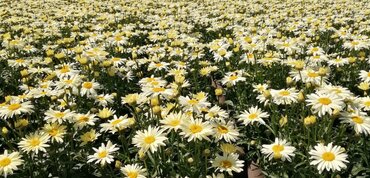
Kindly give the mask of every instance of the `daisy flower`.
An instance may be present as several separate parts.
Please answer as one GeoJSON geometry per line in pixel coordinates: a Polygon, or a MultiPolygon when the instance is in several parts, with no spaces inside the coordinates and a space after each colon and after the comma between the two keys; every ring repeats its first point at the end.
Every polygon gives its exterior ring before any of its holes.
{"type": "Polygon", "coordinates": [[[164,133],[163,135],[164,130],[160,129],[157,127],[152,128],[152,126],[149,126],[147,130],[140,131],[136,131],[136,133],[133,139],[132,138],[132,143],[137,147],[141,149],[142,152],[145,152],[149,150],[153,153],[157,151],[158,147],[167,145],[163,142],[166,141],[168,139],[165,135],[164,133]]]}
{"type": "Polygon", "coordinates": [[[126,178],[146,178],[147,174],[147,173],[146,169],[141,166],[137,164],[130,164],[126,165],[120,169],[123,174],[124,174],[126,178]]]}
{"type": "Polygon", "coordinates": [[[290,89],[285,89],[277,90],[271,89],[271,94],[273,102],[277,104],[278,105],[289,105],[293,103],[296,103],[298,98],[298,93],[296,89],[294,88],[288,88],[290,89]]]}
{"type": "Polygon", "coordinates": [[[192,111],[198,113],[200,113],[203,108],[206,108],[211,105],[207,100],[207,97],[198,98],[200,97],[194,97],[190,98],[189,96],[181,96],[180,95],[179,100],[180,105],[182,105],[186,111],[192,111]]]}
{"type": "Polygon", "coordinates": [[[359,75],[362,82],[370,82],[370,71],[361,70],[359,75]]]}
{"type": "Polygon", "coordinates": [[[23,102],[19,102],[12,100],[14,101],[10,101],[10,103],[3,106],[0,106],[0,118],[7,119],[7,118],[11,118],[16,115],[19,115],[23,113],[31,113],[33,108],[33,106],[30,101],[23,102]]]}
{"type": "Polygon", "coordinates": [[[127,119],[127,115],[118,117],[115,115],[114,114],[114,118],[108,121],[108,123],[104,123],[100,124],[100,127],[102,127],[101,132],[105,132],[108,131],[113,134],[129,126],[129,120],[127,119]]]}
{"type": "Polygon", "coordinates": [[[5,150],[3,154],[0,154],[0,175],[2,175],[5,177],[6,177],[13,174],[13,171],[18,170],[18,166],[22,165],[23,164],[23,160],[21,158],[21,154],[20,156],[19,152],[13,152],[9,154],[8,151],[9,150],[5,150]]]}
{"type": "Polygon", "coordinates": [[[228,84],[232,86],[233,86],[238,82],[246,81],[246,78],[242,76],[242,72],[240,71],[236,71],[238,72],[230,72],[226,73],[226,75],[221,81],[222,84],[224,85],[228,84]]]}
{"type": "Polygon", "coordinates": [[[147,98],[147,97],[142,94],[134,93],[130,94],[125,95],[127,96],[121,97],[122,102],[121,100],[122,105],[123,104],[128,104],[132,106],[137,105],[139,105],[146,102],[147,98]]]}
{"type": "Polygon", "coordinates": [[[28,153],[32,151],[38,154],[39,151],[46,152],[46,149],[44,149],[50,146],[51,145],[46,144],[49,140],[50,136],[48,134],[39,132],[37,132],[28,135],[19,142],[18,144],[22,151],[24,151],[28,153]]]}
{"type": "Polygon", "coordinates": [[[49,123],[57,123],[61,124],[66,121],[68,121],[73,117],[73,113],[68,109],[64,111],[62,111],[54,110],[50,108],[49,110],[45,112],[46,117],[43,119],[49,123]]]}
{"type": "Polygon", "coordinates": [[[310,46],[307,51],[307,54],[313,55],[313,56],[317,55],[321,55],[325,53],[323,49],[320,47],[314,46],[310,46]]]}
{"type": "Polygon", "coordinates": [[[222,124],[214,124],[215,132],[214,137],[216,138],[216,142],[217,141],[222,139],[229,143],[234,142],[237,140],[238,140],[239,135],[240,135],[238,130],[237,127],[235,127],[233,122],[230,121],[225,124],[221,123],[222,124]]]}
{"type": "Polygon", "coordinates": [[[93,80],[90,82],[83,82],[81,86],[81,91],[80,92],[81,96],[87,95],[86,96],[90,97],[91,96],[96,96],[97,94],[96,90],[100,89],[101,88],[100,84],[96,82],[93,80]]]}
{"type": "Polygon", "coordinates": [[[92,149],[96,152],[92,155],[90,155],[89,154],[87,163],[89,163],[95,161],[95,165],[96,164],[100,163],[103,167],[106,163],[110,164],[113,160],[114,161],[113,156],[112,154],[119,149],[118,147],[110,141],[109,140],[105,146],[103,143],[102,143],[100,147],[97,149],[98,148],[94,148],[92,149]]]}
{"type": "Polygon", "coordinates": [[[100,106],[106,107],[109,104],[111,104],[115,101],[113,100],[114,98],[113,94],[99,94],[101,95],[97,95],[95,98],[95,103],[98,103],[99,107],[100,106]]]}
{"type": "Polygon", "coordinates": [[[312,107],[312,111],[315,113],[317,113],[319,117],[323,116],[328,113],[330,115],[332,115],[333,111],[334,110],[341,110],[344,106],[344,104],[342,100],[337,96],[333,94],[329,94],[321,92],[316,92],[318,93],[314,93],[307,96],[308,99],[305,101],[308,103],[307,105],[312,107]]]}
{"type": "Polygon", "coordinates": [[[213,131],[212,126],[208,121],[204,122],[200,119],[196,119],[192,118],[188,120],[186,120],[181,127],[182,133],[181,131],[180,135],[184,135],[187,139],[188,137],[188,142],[192,141],[193,140],[202,140],[204,139],[209,141],[211,140],[207,137],[213,134],[213,131]]]}
{"type": "Polygon", "coordinates": [[[164,117],[164,119],[160,120],[160,123],[164,125],[160,126],[162,127],[166,130],[172,130],[177,131],[181,126],[184,120],[188,120],[190,118],[185,114],[184,114],[181,112],[177,113],[171,113],[164,117]]]}
{"type": "Polygon", "coordinates": [[[103,109],[99,109],[99,111],[97,115],[99,117],[102,119],[106,119],[110,117],[114,114],[115,114],[116,111],[111,108],[108,108],[104,107],[103,109]]]}
{"type": "Polygon", "coordinates": [[[262,145],[262,147],[261,152],[266,155],[269,159],[270,161],[272,158],[276,159],[280,159],[283,161],[287,160],[291,162],[291,157],[293,157],[295,156],[294,152],[296,149],[296,148],[292,146],[284,139],[275,138],[275,142],[271,144],[266,144],[262,145]]]}
{"type": "Polygon", "coordinates": [[[62,143],[63,143],[63,137],[66,133],[66,126],[62,125],[60,125],[57,123],[53,123],[51,124],[45,124],[43,128],[43,132],[47,133],[51,138],[52,142],[57,141],[55,142],[62,143]]]}
{"type": "Polygon", "coordinates": [[[349,112],[344,113],[340,119],[343,122],[341,123],[346,123],[354,127],[356,134],[360,134],[362,133],[366,135],[370,134],[370,117],[367,116],[365,112],[361,112],[357,110],[355,112],[347,113],[349,112]]]}
{"type": "Polygon", "coordinates": [[[337,58],[332,60],[328,60],[329,67],[330,66],[340,67],[345,65],[349,63],[348,59],[347,58],[343,58],[339,56],[337,58]]]}
{"type": "Polygon", "coordinates": [[[218,106],[214,106],[208,110],[205,116],[206,121],[207,120],[211,120],[210,121],[212,120],[221,121],[221,122],[228,118],[229,116],[229,115],[226,111],[222,109],[218,106]]]}
{"type": "Polygon", "coordinates": [[[82,146],[83,146],[90,142],[92,142],[96,140],[101,134],[97,133],[96,132],[94,129],[91,129],[91,130],[87,132],[80,136],[80,141],[83,142],[79,145],[82,146]]]}
{"type": "Polygon", "coordinates": [[[252,124],[256,122],[264,125],[265,123],[264,119],[269,117],[269,114],[266,112],[264,112],[256,106],[248,109],[248,111],[246,110],[242,112],[243,113],[238,116],[239,119],[238,120],[242,122],[243,122],[243,124],[247,126],[247,125],[252,124]]]}
{"type": "Polygon", "coordinates": [[[85,114],[74,114],[73,119],[73,120],[75,124],[74,126],[78,128],[82,128],[88,125],[93,126],[91,125],[95,125],[95,123],[98,119],[95,114],[90,114],[90,112],[89,112],[85,114]]]}
{"type": "Polygon", "coordinates": [[[310,159],[313,159],[312,160],[309,165],[317,165],[317,170],[318,168],[320,175],[324,170],[329,171],[340,171],[341,169],[345,169],[347,166],[344,164],[350,162],[347,160],[348,156],[345,152],[343,148],[339,146],[335,146],[334,147],[332,143],[329,143],[326,147],[324,144],[320,143],[318,145],[314,146],[314,149],[310,150],[309,155],[310,153],[310,159]]]}
{"type": "Polygon", "coordinates": [[[361,103],[360,101],[360,107],[361,107],[363,111],[370,111],[370,97],[368,96],[366,97],[364,97],[360,99],[361,103]]]}
{"type": "Polygon", "coordinates": [[[140,80],[139,83],[141,87],[148,86],[163,86],[167,85],[167,81],[164,80],[159,77],[158,77],[150,76],[152,77],[147,77],[140,80]]]}
{"type": "Polygon", "coordinates": [[[327,85],[320,87],[320,92],[327,93],[331,93],[337,96],[342,99],[347,99],[353,95],[349,89],[341,86],[327,85]]]}
{"type": "Polygon", "coordinates": [[[225,154],[222,156],[217,154],[215,159],[214,159],[211,161],[212,165],[212,167],[217,168],[215,169],[221,172],[225,172],[224,171],[228,172],[229,176],[230,174],[231,176],[233,171],[237,173],[243,171],[244,161],[238,159],[238,154],[232,153],[230,154],[225,154]]]}
{"type": "Polygon", "coordinates": [[[143,85],[142,90],[145,96],[148,96],[155,97],[159,95],[161,95],[165,97],[168,97],[173,95],[174,91],[172,89],[166,88],[162,86],[144,86],[143,85]]]}

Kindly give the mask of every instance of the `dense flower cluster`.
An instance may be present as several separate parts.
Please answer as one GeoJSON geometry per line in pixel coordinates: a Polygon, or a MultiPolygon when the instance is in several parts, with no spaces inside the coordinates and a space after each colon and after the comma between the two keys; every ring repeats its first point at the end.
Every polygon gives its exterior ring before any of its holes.
{"type": "Polygon", "coordinates": [[[251,164],[257,165],[267,177],[305,177],[341,175],[345,177],[370,176],[370,97],[370,3],[366,0],[351,1],[341,0],[306,0],[272,1],[268,0],[224,1],[213,0],[195,1],[112,0],[102,1],[87,0],[71,1],[41,0],[25,0],[15,1],[5,0],[0,2],[0,176],[11,177],[126,177],[133,178],[156,177],[236,177],[251,164]]]}

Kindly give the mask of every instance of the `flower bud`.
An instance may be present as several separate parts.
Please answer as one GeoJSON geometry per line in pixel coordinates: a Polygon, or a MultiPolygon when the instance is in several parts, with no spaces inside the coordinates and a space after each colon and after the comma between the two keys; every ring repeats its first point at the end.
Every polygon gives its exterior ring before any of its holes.
{"type": "Polygon", "coordinates": [[[153,97],[150,101],[151,106],[158,106],[159,104],[159,98],[157,97],[153,97]]]}
{"type": "Polygon", "coordinates": [[[153,113],[156,114],[160,114],[161,112],[161,107],[159,106],[154,106],[153,109],[153,113]]]}
{"type": "Polygon", "coordinates": [[[20,72],[20,73],[22,77],[24,77],[28,75],[28,71],[25,69],[20,72]]]}
{"type": "Polygon", "coordinates": [[[222,88],[219,88],[215,89],[215,95],[218,96],[222,95],[223,93],[223,92],[222,88]]]}
{"type": "Polygon", "coordinates": [[[309,116],[305,118],[304,119],[304,125],[307,126],[315,124],[317,119],[316,120],[316,116],[310,115],[312,116],[309,116]]]}
{"type": "Polygon", "coordinates": [[[118,160],[116,160],[115,163],[115,167],[116,169],[120,169],[122,165],[122,164],[123,163],[118,160]]]}
{"type": "Polygon", "coordinates": [[[6,127],[2,127],[2,134],[5,135],[8,133],[8,129],[6,127]]]}
{"type": "Polygon", "coordinates": [[[286,83],[287,85],[291,85],[293,83],[293,79],[291,77],[287,77],[286,79],[286,83]]]}

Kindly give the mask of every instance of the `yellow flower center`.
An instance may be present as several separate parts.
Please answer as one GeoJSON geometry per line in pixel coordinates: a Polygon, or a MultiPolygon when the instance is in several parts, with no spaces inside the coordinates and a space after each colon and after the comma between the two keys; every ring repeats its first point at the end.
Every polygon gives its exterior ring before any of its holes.
{"type": "Polygon", "coordinates": [[[115,38],[115,41],[121,41],[123,38],[120,36],[115,36],[114,40],[115,38]]]}
{"type": "Polygon", "coordinates": [[[57,118],[61,118],[65,116],[66,115],[62,112],[58,112],[53,115],[57,118]]]}
{"type": "Polygon", "coordinates": [[[48,133],[52,136],[56,136],[59,132],[57,128],[52,128],[54,129],[51,129],[48,133]]]}
{"type": "Polygon", "coordinates": [[[232,167],[232,163],[231,162],[227,160],[223,160],[222,162],[221,160],[221,167],[225,168],[229,168],[232,167]]]}
{"type": "Polygon", "coordinates": [[[22,59],[18,59],[16,60],[15,61],[15,62],[20,63],[24,63],[26,61],[22,59]]]}
{"type": "Polygon", "coordinates": [[[326,152],[322,154],[322,159],[326,161],[333,161],[335,159],[335,155],[333,153],[329,152],[326,152]]]}
{"type": "Polygon", "coordinates": [[[4,167],[8,166],[11,162],[11,159],[7,157],[3,158],[5,159],[0,160],[0,167],[4,167]]]}
{"type": "Polygon", "coordinates": [[[364,104],[365,106],[370,107],[370,101],[365,101],[364,104]]]}
{"type": "Polygon", "coordinates": [[[40,145],[41,142],[40,142],[39,138],[34,138],[30,140],[29,141],[29,145],[30,143],[31,147],[35,147],[40,145]]]}
{"type": "Polygon", "coordinates": [[[272,149],[274,153],[273,152],[273,157],[276,159],[280,159],[282,156],[281,151],[285,150],[284,149],[284,147],[285,146],[281,145],[277,144],[279,145],[274,145],[272,148],[272,149]]]}
{"type": "Polygon", "coordinates": [[[367,77],[370,77],[370,72],[368,72],[367,75],[367,77]]]}
{"type": "Polygon", "coordinates": [[[89,118],[85,116],[81,116],[80,118],[79,116],[79,122],[85,122],[89,121],[89,118]]]}
{"type": "Polygon", "coordinates": [[[157,67],[162,67],[164,65],[160,63],[158,63],[154,65],[157,67]]]}
{"type": "Polygon", "coordinates": [[[218,53],[220,56],[225,56],[227,52],[226,50],[222,48],[222,49],[219,50],[218,53]]]}
{"type": "Polygon", "coordinates": [[[154,81],[150,83],[151,85],[155,86],[159,84],[159,82],[158,81],[154,81]]]}
{"type": "Polygon", "coordinates": [[[131,172],[127,173],[127,176],[130,178],[137,178],[138,177],[138,173],[136,172],[131,172]]]}
{"type": "Polygon", "coordinates": [[[83,87],[87,89],[91,89],[93,86],[92,82],[84,82],[83,85],[83,87]]]}
{"type": "Polygon", "coordinates": [[[151,144],[155,141],[155,137],[153,136],[148,136],[144,138],[144,142],[147,144],[151,144]]]}
{"type": "Polygon", "coordinates": [[[108,152],[104,150],[104,151],[98,153],[98,158],[103,159],[101,158],[105,158],[108,154],[108,152]]]}
{"type": "Polygon", "coordinates": [[[12,104],[8,106],[8,108],[9,110],[14,111],[20,108],[21,106],[21,104],[15,103],[16,104],[12,104]]]}
{"type": "Polygon", "coordinates": [[[68,79],[69,80],[64,80],[65,83],[70,84],[73,82],[72,80],[68,79]]]}
{"type": "Polygon", "coordinates": [[[259,116],[255,113],[250,113],[252,114],[249,114],[248,118],[252,120],[257,118],[259,116]]]}
{"type": "Polygon", "coordinates": [[[314,72],[308,72],[307,75],[308,77],[313,78],[317,77],[320,75],[318,73],[314,72]]]}
{"type": "Polygon", "coordinates": [[[69,67],[67,66],[65,66],[61,68],[60,71],[62,73],[66,73],[70,71],[69,67]]]}
{"type": "Polygon", "coordinates": [[[283,96],[287,96],[290,95],[290,92],[286,90],[282,90],[284,91],[280,91],[279,94],[279,95],[283,96]]]}
{"type": "Polygon", "coordinates": [[[353,119],[351,120],[357,124],[361,124],[365,121],[360,117],[358,116],[354,116],[351,118],[353,119]]]}
{"type": "Polygon", "coordinates": [[[357,41],[353,41],[350,43],[354,46],[358,45],[360,43],[357,41]]]}
{"type": "Polygon", "coordinates": [[[194,99],[192,99],[187,102],[191,105],[195,105],[198,104],[198,100],[194,99]]]}
{"type": "Polygon", "coordinates": [[[114,126],[118,124],[123,120],[120,119],[118,119],[113,121],[110,123],[114,126]]]}
{"type": "Polygon", "coordinates": [[[282,145],[276,144],[278,145],[275,145],[272,147],[272,151],[275,153],[279,153],[284,150],[284,146],[282,145]]]}
{"type": "Polygon", "coordinates": [[[332,102],[329,98],[323,97],[324,98],[319,98],[318,100],[320,104],[324,105],[328,105],[332,103],[332,102]]]}
{"type": "Polygon", "coordinates": [[[228,128],[223,126],[218,126],[217,128],[218,132],[225,134],[228,133],[228,128]]]}
{"type": "Polygon", "coordinates": [[[155,78],[147,78],[147,82],[151,82],[155,81],[155,78]]]}
{"type": "Polygon", "coordinates": [[[239,76],[232,75],[234,76],[230,76],[229,79],[229,80],[233,81],[239,78],[237,77],[239,76]]]}
{"type": "Polygon", "coordinates": [[[171,121],[170,120],[169,125],[175,127],[179,125],[180,124],[180,120],[176,119],[171,121]]]}
{"type": "Polygon", "coordinates": [[[153,88],[152,91],[155,92],[161,92],[165,91],[165,89],[161,87],[155,87],[157,88],[153,88]]]}
{"type": "Polygon", "coordinates": [[[194,134],[201,132],[203,130],[202,126],[194,124],[189,127],[190,131],[194,134]]]}

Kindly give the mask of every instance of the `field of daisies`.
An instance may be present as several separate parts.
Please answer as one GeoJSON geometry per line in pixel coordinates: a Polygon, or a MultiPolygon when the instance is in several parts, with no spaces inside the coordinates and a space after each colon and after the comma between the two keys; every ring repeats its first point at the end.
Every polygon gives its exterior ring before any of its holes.
{"type": "Polygon", "coordinates": [[[259,0],[206,0],[202,1],[178,0],[108,0],[104,1],[84,0],[1,0],[0,8],[0,177],[22,178],[27,177],[62,177],[91,178],[97,177],[162,178],[304,177],[338,178],[343,177],[370,177],[370,171],[370,42],[370,2],[366,0],[349,1],[345,0],[293,0],[281,1],[259,0]]]}

